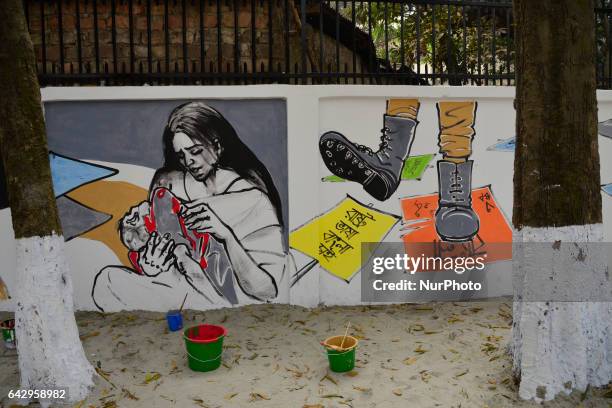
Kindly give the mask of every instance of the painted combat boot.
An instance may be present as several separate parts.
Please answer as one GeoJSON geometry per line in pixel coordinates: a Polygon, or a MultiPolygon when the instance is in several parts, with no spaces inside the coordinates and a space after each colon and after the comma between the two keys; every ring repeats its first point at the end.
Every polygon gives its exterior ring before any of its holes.
{"type": "Polygon", "coordinates": [[[333,131],[324,133],[320,138],[319,147],[324,163],[331,172],[339,177],[362,184],[363,188],[373,197],[381,201],[388,199],[396,190],[399,184],[404,161],[408,157],[414,138],[414,132],[418,122],[414,119],[405,117],[384,115],[384,125],[380,139],[379,149],[375,152],[369,147],[350,142],[346,137],[339,133],[333,131]]]}
{"type": "Polygon", "coordinates": [[[478,216],[472,208],[471,191],[471,182],[473,161],[467,161],[460,163],[455,163],[447,161],[438,161],[438,168],[439,198],[439,206],[435,215],[435,225],[438,235],[445,241],[455,241],[457,242],[470,240],[479,230],[479,220],[478,216]]]}

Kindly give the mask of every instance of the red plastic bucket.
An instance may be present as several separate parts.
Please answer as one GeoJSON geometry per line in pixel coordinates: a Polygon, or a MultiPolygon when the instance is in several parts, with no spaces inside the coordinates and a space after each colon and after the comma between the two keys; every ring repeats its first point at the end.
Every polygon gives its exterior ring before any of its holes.
{"type": "Polygon", "coordinates": [[[211,371],[217,369],[221,364],[223,340],[228,331],[222,326],[204,324],[189,328],[184,331],[184,337],[188,358],[188,364],[191,369],[195,371],[211,371]]]}

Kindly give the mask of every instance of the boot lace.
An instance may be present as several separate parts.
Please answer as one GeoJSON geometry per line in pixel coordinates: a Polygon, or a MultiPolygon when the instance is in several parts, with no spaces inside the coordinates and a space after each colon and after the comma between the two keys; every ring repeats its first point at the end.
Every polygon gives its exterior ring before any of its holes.
{"type": "MultiPolygon", "coordinates": [[[[381,132],[380,141],[378,152],[383,152],[388,158],[389,156],[387,150],[393,150],[389,144],[391,140],[390,136],[387,133],[391,130],[387,127],[383,127],[380,131],[381,132]]],[[[369,147],[364,145],[358,144],[354,144],[358,151],[366,153],[371,156],[376,153],[369,147]]]]}
{"type": "Polygon", "coordinates": [[[456,203],[465,202],[465,192],[463,188],[463,183],[462,185],[463,178],[459,174],[457,167],[451,172],[451,182],[449,192],[451,195],[452,201],[456,203]]]}

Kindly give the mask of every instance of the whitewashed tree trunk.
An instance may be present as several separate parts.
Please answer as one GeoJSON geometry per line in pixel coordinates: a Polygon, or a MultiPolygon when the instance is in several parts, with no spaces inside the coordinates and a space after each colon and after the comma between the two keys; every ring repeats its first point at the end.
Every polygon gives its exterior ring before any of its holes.
{"type": "Polygon", "coordinates": [[[513,275],[515,294],[512,351],[515,375],[520,379],[519,396],[525,399],[550,400],[558,394],[606,384],[612,379],[612,366],[610,344],[611,301],[607,254],[602,244],[603,233],[597,127],[597,102],[596,98],[594,1],[590,0],[514,0],[516,63],[516,146],[514,168],[513,224],[515,228],[513,254],[513,275]]]}
{"type": "Polygon", "coordinates": [[[556,228],[525,228],[514,233],[515,244],[513,253],[515,298],[513,311],[514,317],[511,348],[515,372],[520,378],[519,396],[524,399],[550,400],[560,393],[568,394],[575,389],[583,391],[589,386],[605,386],[612,377],[612,305],[610,301],[610,283],[608,273],[608,255],[603,241],[603,224],[584,226],[571,226],[556,228]]]}
{"type": "MultiPolygon", "coordinates": [[[[17,283],[13,294],[16,301],[16,337],[22,390],[51,390],[66,387],[68,391],[67,398],[56,402],[75,402],[84,399],[93,383],[94,371],[86,357],[80,339],[74,315],[71,280],[64,254],[64,243],[53,190],[44,123],[34,52],[26,24],[22,0],[1,0],[0,8],[0,154],[5,172],[8,196],[17,250],[17,283]]],[[[53,401],[40,399],[41,406],[47,406],[53,401]]]]}
{"type": "MultiPolygon", "coordinates": [[[[17,240],[17,291],[15,295],[17,307],[15,313],[17,346],[22,389],[52,389],[67,388],[69,400],[75,402],[84,399],[93,385],[94,370],[87,360],[80,339],[74,316],[71,278],[64,254],[64,240],[62,236],[54,236],[22,238],[17,240]]],[[[46,406],[50,401],[41,401],[41,405],[46,406]]]]}

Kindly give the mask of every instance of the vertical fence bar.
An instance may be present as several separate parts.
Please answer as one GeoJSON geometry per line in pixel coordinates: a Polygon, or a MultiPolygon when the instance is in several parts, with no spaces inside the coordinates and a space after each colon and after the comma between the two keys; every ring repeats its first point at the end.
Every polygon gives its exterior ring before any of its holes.
{"type": "Polygon", "coordinates": [[[416,10],[416,51],[417,75],[420,82],[421,76],[421,30],[420,26],[421,14],[421,10],[419,4],[415,4],[416,10]]]}
{"type": "Polygon", "coordinates": [[[57,0],[58,9],[57,20],[58,24],[59,46],[60,69],[59,72],[63,74],[64,72],[64,38],[63,33],[62,4],[62,0],[57,0]]]}
{"type": "Polygon", "coordinates": [[[272,19],[273,11],[273,2],[278,0],[268,0],[268,73],[272,73],[274,69],[273,64],[273,17],[272,19]]]}
{"type": "Polygon", "coordinates": [[[256,40],[256,0],[251,0],[251,71],[254,75],[257,71],[256,67],[257,63],[256,40]]]}
{"type": "Polygon", "coordinates": [[[506,34],[507,35],[506,42],[506,70],[507,78],[506,85],[511,85],[510,78],[510,67],[511,61],[510,57],[511,51],[511,36],[510,9],[506,7],[506,25],[507,29],[506,34]]]}
{"type": "MultiPolygon", "coordinates": [[[[388,1],[386,0],[384,2],[384,30],[385,52],[385,62],[389,67],[391,66],[390,62],[389,51],[389,42],[388,21],[389,17],[388,12],[388,1]]],[[[387,78],[387,84],[388,82],[388,76],[387,78]]]]}
{"type": "MultiPolygon", "coordinates": [[[[612,29],[610,14],[605,11],[604,17],[607,21],[606,43],[607,53],[607,62],[608,60],[607,69],[607,82],[605,86],[610,89],[612,82],[612,49],[611,45],[612,29]]],[[[605,72],[605,65],[604,67],[604,74],[605,72]]]]}
{"type": "MultiPolygon", "coordinates": [[[[133,11],[133,0],[128,0],[128,14],[129,34],[129,38],[130,68],[130,73],[134,74],[135,70],[135,65],[134,42],[134,34],[133,11]]],[[[74,0],[77,1],[79,0],[74,0]]]]}
{"type": "Polygon", "coordinates": [[[285,72],[287,76],[291,73],[290,58],[290,36],[289,7],[288,0],[284,0],[284,26],[285,48],[285,72]]]}
{"type": "Polygon", "coordinates": [[[240,48],[239,41],[240,41],[239,34],[238,20],[239,0],[233,0],[232,8],[233,8],[234,37],[234,58],[233,56],[234,62],[234,71],[237,75],[240,71],[240,51],[239,46],[240,48]]]}
{"type": "Polygon", "coordinates": [[[467,78],[468,72],[467,49],[467,31],[466,10],[466,6],[462,6],[462,17],[463,39],[463,67],[461,71],[467,77],[463,79],[462,84],[468,84],[467,78]]]}
{"type": "Polygon", "coordinates": [[[168,0],[164,0],[164,45],[165,67],[165,72],[166,74],[170,73],[170,52],[169,48],[170,44],[169,33],[169,17],[168,0]]]}
{"type": "Polygon", "coordinates": [[[220,0],[216,0],[217,14],[217,60],[218,58],[217,65],[218,75],[222,74],[223,68],[222,61],[223,57],[222,46],[222,33],[221,29],[222,23],[222,17],[221,2],[220,0]]]}
{"type": "Polygon", "coordinates": [[[46,74],[47,72],[46,42],[45,15],[45,1],[40,0],[40,14],[41,40],[42,74],[46,74]]]}
{"type": "Polygon", "coordinates": [[[447,6],[447,39],[446,43],[447,51],[447,68],[446,68],[448,76],[447,82],[448,84],[454,83],[454,78],[451,78],[454,73],[453,61],[451,61],[451,54],[452,38],[451,40],[452,33],[451,10],[450,3],[447,6]]]}
{"type": "Polygon", "coordinates": [[[151,0],[146,0],[146,15],[147,37],[147,65],[148,73],[151,74],[153,73],[152,50],[152,25],[151,6],[152,8],[151,0]]]}
{"type": "Polygon", "coordinates": [[[400,70],[405,64],[405,60],[404,39],[404,3],[400,3],[400,70]]]}
{"type": "MultiPolygon", "coordinates": [[[[369,70],[371,74],[378,71],[378,63],[375,67],[375,62],[377,61],[376,48],[375,46],[369,53],[369,62],[370,66],[369,70]]],[[[368,35],[371,40],[372,37],[372,14],[371,1],[367,1],[368,9],[368,35]]],[[[369,82],[371,85],[373,76],[370,76],[370,80],[369,82]]]]}
{"type": "Polygon", "coordinates": [[[335,41],[336,49],[336,65],[337,83],[340,83],[340,46],[339,48],[340,42],[340,24],[339,15],[340,17],[339,10],[339,1],[335,1],[335,7],[336,15],[335,13],[336,25],[336,30],[335,34],[336,42],[335,41]]]}
{"type": "MultiPolygon", "coordinates": [[[[491,11],[492,21],[492,46],[491,44],[492,50],[492,74],[495,78],[497,72],[496,65],[496,29],[496,8],[492,6],[492,13],[491,11]]],[[[494,78],[493,80],[493,84],[496,85],[498,81],[494,78]]]]}
{"type": "Polygon", "coordinates": [[[307,45],[306,28],[306,0],[300,0],[301,16],[301,30],[300,28],[301,36],[301,75],[302,79],[301,83],[306,85],[308,76],[307,75],[307,70],[306,49],[307,45]]]}
{"type": "Polygon", "coordinates": [[[200,48],[200,73],[205,72],[205,43],[204,20],[204,4],[205,0],[199,0],[199,26],[200,48]]]}
{"type": "Polygon", "coordinates": [[[182,33],[182,45],[183,67],[183,72],[185,73],[189,72],[188,54],[187,39],[187,24],[186,17],[187,13],[186,6],[186,0],[182,0],[181,9],[182,33]]]}
{"type": "Polygon", "coordinates": [[[481,20],[481,9],[479,6],[477,9],[477,65],[478,65],[477,69],[478,77],[477,84],[482,86],[482,56],[481,49],[482,43],[481,20]]]}
{"type": "Polygon", "coordinates": [[[82,49],[81,30],[81,26],[80,21],[81,17],[80,8],[80,1],[75,0],[75,7],[76,19],[75,23],[76,25],[77,47],[77,53],[78,71],[80,75],[83,71],[82,49]]]}
{"type": "Polygon", "coordinates": [[[111,0],[111,35],[112,47],[113,69],[113,74],[116,74],[118,70],[117,67],[117,50],[116,27],[116,7],[115,0],[111,0]]]}
{"type": "Polygon", "coordinates": [[[431,56],[432,64],[432,82],[434,86],[436,83],[436,39],[437,41],[436,34],[436,13],[435,4],[432,4],[432,29],[431,46],[432,52],[431,56]]]}
{"type": "Polygon", "coordinates": [[[357,68],[356,47],[357,49],[356,36],[357,32],[356,31],[356,4],[355,0],[351,0],[351,12],[352,34],[352,66],[353,80],[353,84],[356,84],[357,80],[357,68]]]}
{"type": "MultiPolygon", "coordinates": [[[[319,74],[323,73],[324,67],[324,39],[323,35],[324,29],[324,23],[323,14],[324,10],[323,6],[324,4],[324,0],[319,1],[319,74]]],[[[322,75],[319,79],[319,83],[323,83],[323,78],[322,75]]]]}

